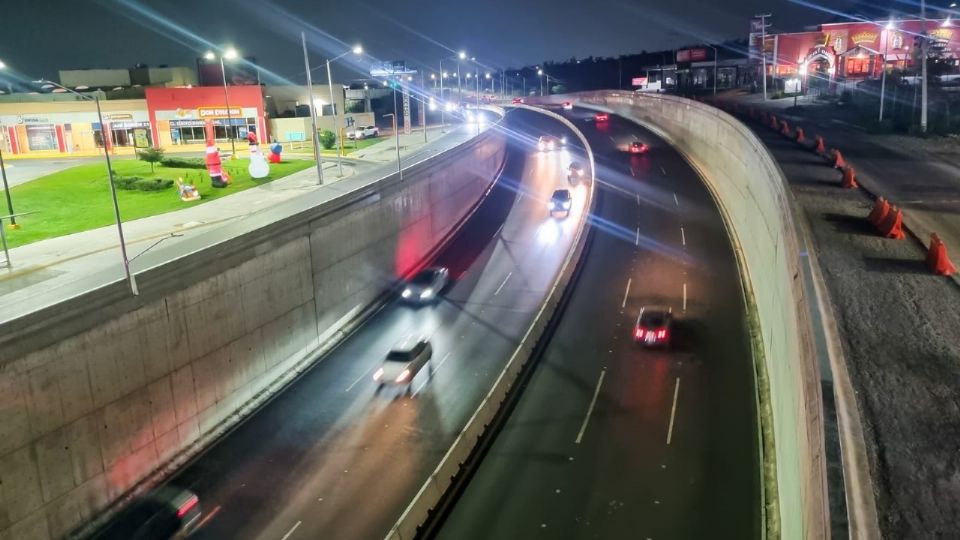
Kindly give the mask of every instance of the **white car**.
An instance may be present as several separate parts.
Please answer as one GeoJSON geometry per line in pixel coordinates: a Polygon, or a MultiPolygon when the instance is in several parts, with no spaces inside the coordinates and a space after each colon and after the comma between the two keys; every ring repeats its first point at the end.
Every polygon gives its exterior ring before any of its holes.
{"type": "Polygon", "coordinates": [[[428,267],[415,274],[406,285],[401,293],[401,297],[404,301],[419,304],[438,301],[440,295],[449,282],[449,272],[447,268],[443,267],[428,267]]]}
{"type": "Polygon", "coordinates": [[[537,146],[539,151],[552,151],[558,149],[566,144],[566,138],[564,137],[559,138],[551,135],[544,135],[539,137],[537,146]]]}
{"type": "Polygon", "coordinates": [[[428,367],[429,373],[432,377],[433,369],[430,363],[432,356],[432,346],[426,338],[421,337],[417,339],[406,339],[389,351],[381,367],[376,370],[372,379],[378,384],[377,393],[387,385],[396,386],[405,386],[408,395],[411,391],[412,383],[414,379],[424,366],[428,367]]]}
{"type": "Polygon", "coordinates": [[[375,137],[379,136],[379,128],[375,126],[362,126],[357,128],[353,131],[347,134],[348,139],[356,139],[358,140],[370,137],[375,137]]]}

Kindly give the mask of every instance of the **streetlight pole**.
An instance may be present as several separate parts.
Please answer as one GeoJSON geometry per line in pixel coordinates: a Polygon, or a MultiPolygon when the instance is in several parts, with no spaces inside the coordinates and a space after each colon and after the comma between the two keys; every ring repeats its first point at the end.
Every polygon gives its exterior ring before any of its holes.
{"type": "MultiPolygon", "coordinates": [[[[228,124],[225,131],[231,143],[231,160],[237,159],[236,154],[235,139],[232,133],[233,130],[232,117],[230,109],[224,61],[225,57],[229,59],[235,58],[237,54],[236,49],[230,48],[223,52],[217,55],[220,64],[228,124]]],[[[211,60],[215,57],[214,53],[211,51],[205,54],[205,58],[211,60]]]]}
{"type": "MultiPolygon", "coordinates": [[[[16,219],[9,187],[4,164],[2,148],[0,148],[0,177],[1,175],[7,204],[10,217],[10,229],[18,229],[21,227],[16,223],[16,219]]],[[[2,226],[1,222],[0,226],[2,226]]]]}
{"type": "Polygon", "coordinates": [[[762,73],[761,73],[763,93],[763,100],[767,102],[767,84],[766,61],[766,54],[765,50],[766,42],[766,18],[772,16],[769,14],[761,14],[754,17],[760,19],[762,34],[760,48],[759,46],[762,63],[762,73]]]}
{"type": "MultiPolygon", "coordinates": [[[[121,217],[111,161],[107,147],[107,138],[111,136],[106,129],[98,95],[94,94],[93,99],[96,105],[97,115],[103,137],[104,154],[108,175],[110,190],[119,240],[124,272],[132,294],[140,295],[134,274],[130,270],[130,264],[126,249],[121,217]]],[[[80,93],[61,85],[44,79],[35,82],[46,87],[56,87],[76,95],[82,99],[90,99],[90,96],[80,93]]]]}
{"type": "Polygon", "coordinates": [[[444,89],[443,84],[445,76],[442,66],[442,59],[440,62],[440,96],[439,101],[441,121],[441,133],[445,133],[445,112],[446,104],[444,96],[444,89]]]}
{"type": "Polygon", "coordinates": [[[400,148],[399,125],[397,114],[397,105],[396,88],[393,88],[393,97],[394,113],[383,115],[385,116],[393,116],[393,127],[395,135],[397,162],[399,179],[402,181],[403,177],[401,161],[400,148]]]}
{"type": "Polygon", "coordinates": [[[537,73],[540,85],[540,96],[542,97],[544,96],[543,81],[543,75],[544,73],[542,69],[538,69],[537,73]]]}
{"type": "Polygon", "coordinates": [[[921,40],[922,83],[921,96],[921,131],[925,133],[927,131],[928,117],[928,45],[925,0],[921,0],[921,21],[922,25],[921,40]]]}
{"type": "Polygon", "coordinates": [[[364,51],[360,45],[356,45],[351,51],[347,51],[332,59],[326,59],[326,67],[328,79],[328,86],[332,111],[333,111],[335,132],[336,135],[337,151],[338,177],[343,177],[343,172],[341,155],[342,153],[342,143],[339,125],[339,118],[337,108],[337,103],[334,97],[331,70],[331,62],[335,61],[351,53],[359,55],[364,51]]]}
{"type": "Polygon", "coordinates": [[[301,31],[302,46],[303,50],[307,83],[307,87],[312,128],[312,140],[314,148],[316,162],[316,166],[318,173],[318,185],[323,185],[323,175],[321,157],[321,151],[318,130],[316,120],[315,102],[313,93],[311,69],[308,58],[308,54],[305,37],[305,33],[301,31]]]}
{"type": "Polygon", "coordinates": [[[882,67],[881,86],[881,90],[879,110],[879,121],[883,122],[884,112],[885,88],[887,65],[887,58],[891,33],[894,27],[892,19],[886,26],[885,30],[885,34],[884,52],[881,67],[882,67]]]}
{"type": "Polygon", "coordinates": [[[424,96],[421,100],[421,114],[422,126],[424,138],[424,143],[427,143],[427,104],[426,91],[425,84],[424,73],[421,69],[420,76],[421,74],[421,91],[423,96],[424,96]]]}
{"type": "Polygon", "coordinates": [[[713,95],[715,99],[717,92],[717,83],[718,51],[717,47],[708,44],[708,47],[712,48],[714,52],[713,81],[713,95]]]}

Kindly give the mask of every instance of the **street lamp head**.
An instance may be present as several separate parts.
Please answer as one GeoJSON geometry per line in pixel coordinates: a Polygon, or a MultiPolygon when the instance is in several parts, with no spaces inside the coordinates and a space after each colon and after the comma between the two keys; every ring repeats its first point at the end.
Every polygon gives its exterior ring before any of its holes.
{"type": "Polygon", "coordinates": [[[542,69],[538,69],[537,72],[538,75],[541,76],[543,75],[543,71],[542,69]]]}
{"type": "Polygon", "coordinates": [[[2,61],[0,61],[0,69],[4,69],[6,68],[6,64],[2,61]]]}
{"type": "Polygon", "coordinates": [[[459,59],[462,59],[460,60],[466,59],[467,56],[465,52],[464,51],[460,51],[458,55],[459,59]]]}
{"type": "Polygon", "coordinates": [[[238,52],[232,47],[230,47],[224,52],[223,57],[226,59],[234,59],[238,57],[238,52]]]}
{"type": "Polygon", "coordinates": [[[407,76],[407,81],[409,82],[413,80],[413,77],[411,76],[407,76]]]}
{"type": "Polygon", "coordinates": [[[432,72],[430,76],[431,80],[435,80],[436,79],[436,75],[433,73],[432,72]]]}
{"type": "Polygon", "coordinates": [[[491,74],[489,72],[485,73],[485,79],[489,79],[491,78],[491,74]]]}
{"type": "Polygon", "coordinates": [[[363,49],[361,45],[357,44],[357,45],[353,47],[352,51],[354,55],[359,55],[363,54],[363,49]]]}
{"type": "Polygon", "coordinates": [[[893,30],[895,27],[893,20],[890,20],[887,24],[885,28],[887,30],[893,30]]]}
{"type": "Polygon", "coordinates": [[[213,60],[215,59],[215,55],[212,51],[208,51],[204,54],[204,58],[208,60],[213,60]]]}
{"type": "Polygon", "coordinates": [[[389,86],[388,85],[388,81],[384,80],[382,84],[385,87],[389,86]]]}

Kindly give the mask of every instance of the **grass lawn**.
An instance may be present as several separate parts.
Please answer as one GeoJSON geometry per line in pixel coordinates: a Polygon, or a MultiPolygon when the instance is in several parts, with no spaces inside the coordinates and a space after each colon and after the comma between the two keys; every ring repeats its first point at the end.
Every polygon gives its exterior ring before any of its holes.
{"type": "MultiPolygon", "coordinates": [[[[73,167],[11,188],[11,196],[17,212],[38,212],[17,219],[22,229],[5,231],[11,247],[113,224],[114,217],[105,164],[101,162],[73,167]]],[[[289,160],[270,165],[270,173],[267,178],[255,180],[247,172],[248,160],[239,159],[235,161],[224,160],[223,164],[231,178],[231,184],[225,189],[213,189],[206,169],[167,168],[158,164],[152,174],[150,163],[134,160],[113,160],[113,169],[120,176],[134,176],[175,180],[179,177],[197,187],[202,197],[200,201],[185,203],[179,199],[175,186],[159,192],[117,190],[122,220],[128,221],[182,209],[233,194],[272,181],[313,166],[313,160],[289,160]]]]}

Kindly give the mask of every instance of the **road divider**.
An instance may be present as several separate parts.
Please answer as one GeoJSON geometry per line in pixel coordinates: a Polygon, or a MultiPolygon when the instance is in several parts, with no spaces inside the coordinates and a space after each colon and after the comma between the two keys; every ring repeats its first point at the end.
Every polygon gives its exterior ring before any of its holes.
{"type": "Polygon", "coordinates": [[[429,518],[453,484],[454,479],[464,472],[464,465],[490,426],[527,363],[531,358],[538,343],[546,331],[561,305],[568,287],[575,274],[586,245],[589,217],[593,211],[597,181],[595,159],[590,145],[583,133],[571,122],[559,114],[538,108],[520,104],[513,108],[537,112],[560,122],[573,132],[581,142],[586,152],[590,170],[590,180],[587,198],[577,224],[574,241],[543,303],[490,390],[457,436],[439,464],[430,475],[386,536],[386,540],[413,540],[417,535],[419,529],[429,518]]]}

